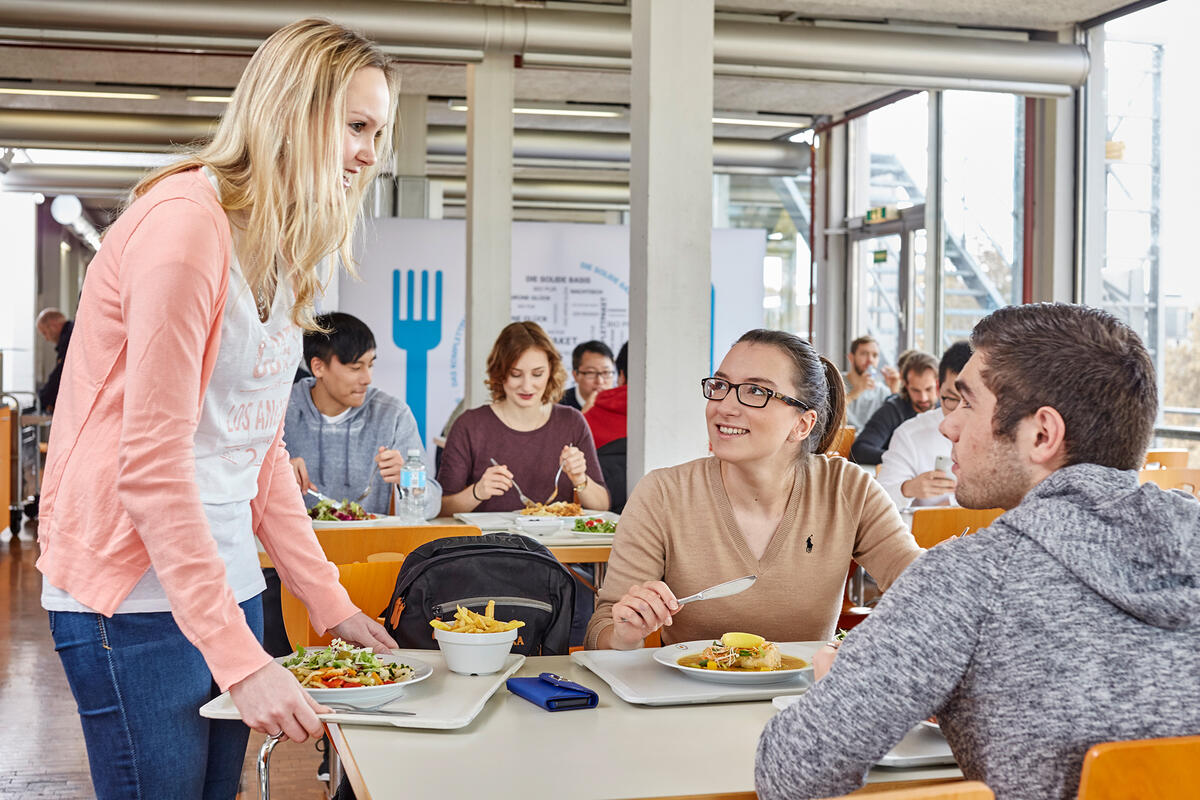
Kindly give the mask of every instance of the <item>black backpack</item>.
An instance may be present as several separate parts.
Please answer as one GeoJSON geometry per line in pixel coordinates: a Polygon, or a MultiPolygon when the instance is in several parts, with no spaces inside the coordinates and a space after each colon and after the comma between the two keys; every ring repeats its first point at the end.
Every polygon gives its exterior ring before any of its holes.
{"type": "Polygon", "coordinates": [[[478,536],[445,537],[422,545],[406,556],[391,600],[385,612],[385,627],[402,648],[437,649],[429,621],[437,617],[451,623],[458,604],[482,614],[488,600],[496,600],[495,617],[501,620],[523,620],[513,651],[527,656],[568,654],[576,587],[573,576],[544,545],[521,535],[497,533],[478,536]]]}

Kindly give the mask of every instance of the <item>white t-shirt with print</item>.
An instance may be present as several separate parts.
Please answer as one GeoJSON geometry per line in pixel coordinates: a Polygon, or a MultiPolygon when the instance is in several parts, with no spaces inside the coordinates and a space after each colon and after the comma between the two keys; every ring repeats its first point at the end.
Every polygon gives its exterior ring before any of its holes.
{"type": "MultiPolygon", "coordinates": [[[[255,300],[234,255],[221,327],[219,352],[206,390],[194,439],[195,477],[201,503],[226,571],[226,579],[239,603],[254,597],[265,589],[252,528],[250,501],[256,496],[258,475],[285,414],[296,366],[300,363],[302,349],[300,329],[290,321],[295,292],[284,284],[277,289],[267,322],[261,322],[255,300]]],[[[171,609],[153,566],[148,569],[115,613],[162,612],[171,609]]],[[[42,604],[47,610],[93,612],[64,591],[43,581],[42,604]]]]}

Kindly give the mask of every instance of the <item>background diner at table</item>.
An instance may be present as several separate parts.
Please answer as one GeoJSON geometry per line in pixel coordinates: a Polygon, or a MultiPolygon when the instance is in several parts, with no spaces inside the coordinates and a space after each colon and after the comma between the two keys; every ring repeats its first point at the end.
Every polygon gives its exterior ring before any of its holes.
{"type": "Polygon", "coordinates": [[[757,329],[744,334],[723,359],[715,375],[698,386],[707,399],[706,425],[713,456],[649,473],[634,488],[616,533],[608,570],[586,638],[587,648],[639,648],[647,635],[660,629],[663,643],[719,638],[726,631],[749,631],[775,641],[826,640],[834,635],[850,560],[858,560],[885,589],[921,552],[891,500],[870,475],[844,459],[824,456],[840,429],[845,405],[843,380],[835,365],[817,354],[809,343],[789,333],[757,329]],[[692,604],[677,614],[676,599],[721,582],[754,573],[758,582],[737,596],[692,604]]]}
{"type": "Polygon", "coordinates": [[[442,516],[474,511],[514,511],[526,507],[519,496],[522,491],[533,503],[575,500],[588,510],[608,510],[609,499],[589,427],[580,411],[558,403],[567,377],[559,354],[546,332],[534,321],[511,322],[500,333],[487,360],[487,383],[493,399],[489,404],[465,411],[456,421],[447,438],[437,475],[443,489],[442,516]]]}

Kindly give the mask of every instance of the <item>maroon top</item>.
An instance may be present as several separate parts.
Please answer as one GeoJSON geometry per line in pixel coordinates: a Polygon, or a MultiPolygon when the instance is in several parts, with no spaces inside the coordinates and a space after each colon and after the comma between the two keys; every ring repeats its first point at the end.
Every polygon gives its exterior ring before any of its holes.
{"type": "MultiPolygon", "coordinates": [[[[531,501],[542,502],[551,495],[562,448],[571,443],[582,451],[586,459],[588,479],[600,485],[604,484],[591,432],[582,414],[573,408],[555,403],[546,425],[531,431],[514,431],[500,420],[489,405],[465,411],[454,423],[446,440],[437,477],[445,496],[458,493],[479,479],[494,459],[509,470],[531,501]]],[[[514,511],[523,507],[517,492],[514,488],[501,495],[487,499],[479,504],[476,511],[514,511]]],[[[571,501],[573,488],[565,471],[559,478],[557,500],[571,501]]]]}

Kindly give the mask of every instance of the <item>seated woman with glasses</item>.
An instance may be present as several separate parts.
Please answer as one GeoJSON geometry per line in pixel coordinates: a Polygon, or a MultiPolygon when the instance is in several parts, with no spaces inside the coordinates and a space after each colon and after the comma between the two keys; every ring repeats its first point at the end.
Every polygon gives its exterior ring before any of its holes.
{"type": "Polygon", "coordinates": [[[573,494],[585,509],[606,510],[610,504],[589,427],[580,411],[558,403],[567,377],[557,350],[544,330],[533,321],[512,322],[501,331],[487,360],[487,374],[493,402],[462,413],[449,432],[437,476],[443,490],[441,515],[475,511],[511,511],[523,508],[521,491],[533,502],[572,500],[573,494]]]}
{"type": "Polygon", "coordinates": [[[844,385],[837,367],[796,336],[778,331],[754,330],[743,335],[725,357],[715,375],[700,382],[707,403],[706,422],[713,456],[649,473],[637,484],[622,515],[595,613],[587,629],[587,648],[635,649],[649,633],[662,629],[662,643],[714,639],[729,631],[753,632],[773,641],[826,640],[833,635],[842,606],[843,590],[851,558],[862,564],[885,589],[921,551],[891,501],[870,475],[843,459],[823,456],[837,436],[844,416],[844,385]],[[744,575],[758,575],[755,584],[741,594],[680,607],[676,599],[744,575]]]}

